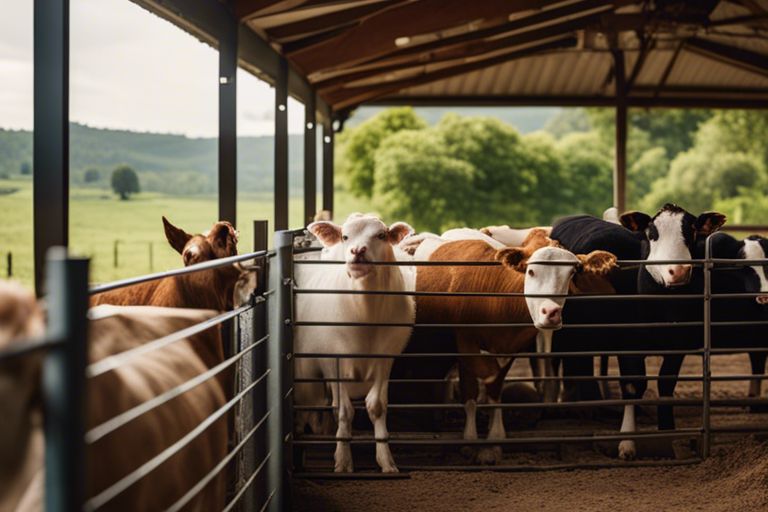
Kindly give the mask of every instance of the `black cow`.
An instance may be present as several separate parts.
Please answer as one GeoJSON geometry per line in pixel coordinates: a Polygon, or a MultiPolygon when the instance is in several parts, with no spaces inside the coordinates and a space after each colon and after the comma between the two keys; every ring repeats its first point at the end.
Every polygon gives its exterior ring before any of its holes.
{"type": "MultiPolygon", "coordinates": [[[[721,227],[725,220],[723,215],[715,212],[705,213],[697,218],[676,205],[666,204],[653,218],[640,212],[625,213],[620,219],[624,227],[585,216],[572,217],[556,222],[551,237],[572,251],[588,247],[610,251],[621,259],[668,260],[691,260],[707,236],[721,227]]],[[[558,343],[558,350],[588,346],[587,350],[646,350],[651,351],[700,347],[703,329],[695,327],[650,328],[626,329],[627,328],[564,331],[558,343]]],[[[701,298],[669,301],[617,301],[601,304],[583,304],[577,309],[569,310],[576,322],[626,323],[647,322],[697,321],[701,319],[703,308],[701,298]]],[[[634,270],[626,269],[612,275],[611,280],[618,294],[694,294],[703,291],[703,272],[689,263],[644,266],[634,270]]],[[[660,397],[672,397],[676,383],[678,373],[684,356],[667,355],[663,360],[658,388],[660,397]]],[[[645,358],[641,356],[621,356],[618,360],[622,376],[645,376],[645,358]]],[[[621,381],[622,396],[627,399],[641,398],[648,384],[644,379],[621,381]]],[[[673,412],[671,406],[659,406],[659,429],[674,429],[673,412]]],[[[592,374],[591,360],[581,363],[576,361],[564,365],[564,375],[574,370],[579,374],[592,374]]],[[[621,431],[628,432],[635,431],[634,406],[626,406],[621,431]]],[[[634,442],[627,440],[619,445],[619,456],[631,459],[635,454],[634,442]]]]}

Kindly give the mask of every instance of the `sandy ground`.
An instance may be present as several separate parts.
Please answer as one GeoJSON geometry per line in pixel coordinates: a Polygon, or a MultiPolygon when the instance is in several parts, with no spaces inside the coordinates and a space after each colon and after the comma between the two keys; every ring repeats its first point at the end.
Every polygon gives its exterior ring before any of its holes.
{"type": "Polygon", "coordinates": [[[461,511],[585,511],[622,510],[638,512],[681,511],[753,511],[768,510],[768,445],[749,438],[729,447],[719,447],[710,459],[698,465],[666,468],[634,468],[516,473],[483,472],[477,473],[445,472],[413,472],[408,479],[384,481],[337,481],[299,480],[294,487],[294,509],[298,511],[362,511],[366,512],[391,511],[423,512],[452,510],[461,511]]]}
{"type": "MultiPolygon", "coordinates": [[[[294,486],[294,509],[298,511],[366,511],[442,511],[446,510],[593,511],[611,510],[648,511],[768,511],[768,442],[764,436],[721,435],[716,438],[710,458],[699,464],[668,467],[619,467],[595,470],[585,469],[562,471],[500,472],[411,471],[406,479],[346,480],[296,479],[294,486]]],[[[615,454],[587,444],[552,448],[505,449],[503,464],[530,466],[585,462],[616,463],[615,454]]],[[[586,434],[618,430],[620,418],[615,411],[599,418],[546,418],[525,426],[515,423],[515,417],[507,417],[508,435],[543,435],[552,430],[586,434]]],[[[467,463],[456,450],[434,450],[395,446],[392,451],[401,467],[467,463]]],[[[713,411],[712,423],[717,426],[768,426],[768,414],[749,414],[744,407],[713,411]]],[[[713,357],[713,375],[749,374],[746,355],[713,357]]],[[[713,382],[712,398],[739,398],[747,395],[747,382],[713,382]]],[[[328,447],[307,457],[308,469],[329,470],[332,463],[332,448],[328,447]]],[[[701,425],[701,410],[694,408],[677,408],[678,427],[695,427],[701,425]]],[[[701,383],[680,382],[676,391],[676,397],[696,397],[701,395],[701,383]]],[[[700,358],[687,357],[682,374],[701,375],[700,358]]],[[[648,408],[639,421],[641,430],[655,430],[654,408],[648,408]]],[[[509,375],[520,376],[528,374],[527,363],[518,360],[509,375]]],[[[354,454],[359,468],[366,469],[365,452],[359,448],[354,454]]],[[[448,437],[457,437],[460,423],[439,434],[448,437]]],[[[658,454],[646,454],[644,464],[652,464],[659,460],[658,454]]],[[[649,373],[657,372],[659,362],[649,357],[649,373]]],[[[646,398],[656,397],[655,385],[651,383],[646,398]]],[[[610,374],[617,373],[612,363],[610,374]]],[[[393,437],[399,433],[393,428],[393,437]]]]}

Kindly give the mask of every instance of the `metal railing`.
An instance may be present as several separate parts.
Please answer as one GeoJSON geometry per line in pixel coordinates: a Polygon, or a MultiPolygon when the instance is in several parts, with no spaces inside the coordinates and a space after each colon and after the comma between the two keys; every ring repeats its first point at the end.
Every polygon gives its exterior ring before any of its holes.
{"type": "MultiPolygon", "coordinates": [[[[694,428],[680,428],[672,430],[574,434],[562,435],[557,432],[516,438],[468,441],[444,431],[391,434],[388,442],[392,445],[433,446],[562,444],[637,439],[666,439],[693,438],[699,441],[698,456],[686,461],[674,460],[622,462],[646,466],[650,464],[671,465],[699,461],[709,456],[713,436],[728,429],[712,426],[712,408],[768,404],[768,400],[757,398],[735,399],[712,399],[712,382],[768,379],[765,375],[711,375],[711,357],[718,354],[768,351],[768,336],[765,347],[712,347],[712,328],[749,325],[755,326],[768,325],[762,320],[712,320],[712,312],[723,300],[756,297],[761,293],[734,293],[712,294],[712,272],[768,263],[764,261],[715,259],[711,255],[711,242],[707,239],[705,259],[660,261],[624,260],[617,262],[622,270],[662,264],[688,263],[701,268],[704,275],[703,290],[699,293],[671,294],[620,294],[542,295],[546,297],[567,297],[566,308],[570,302],[606,300],[627,301],[649,300],[664,301],[672,309],[676,301],[699,301],[703,310],[700,318],[692,321],[653,321],[626,323],[563,324],[563,329],[667,329],[667,336],[679,329],[701,328],[701,342],[697,348],[675,348],[675,340],[670,340],[670,349],[622,349],[620,339],[615,350],[568,351],[548,353],[524,352],[505,354],[489,353],[471,354],[472,358],[556,358],[610,356],[693,356],[701,358],[701,372],[696,375],[630,375],[505,377],[505,382],[586,381],[598,382],[651,381],[701,382],[701,398],[614,399],[543,403],[516,403],[478,404],[478,409],[526,410],[551,410],[599,408],[631,405],[642,406],[672,406],[701,408],[700,424],[694,428]]],[[[513,293],[308,289],[294,285],[292,296],[343,294],[366,296],[459,297],[469,300],[476,298],[543,297],[535,294],[513,293]]],[[[532,327],[532,323],[453,323],[448,319],[442,323],[419,323],[328,321],[310,321],[294,317],[293,327],[413,327],[415,333],[422,328],[476,328],[499,327],[511,328],[532,327]]],[[[334,359],[337,368],[341,359],[368,358],[387,358],[397,360],[465,357],[470,354],[457,352],[410,352],[394,355],[375,353],[342,354],[340,353],[292,353],[292,359],[334,359]]],[[[371,445],[378,441],[370,435],[355,435],[350,438],[307,434],[292,440],[297,450],[312,446],[327,446],[340,441],[371,445]]],[[[378,266],[435,267],[488,267],[501,265],[495,261],[397,261],[372,263],[378,266]]],[[[413,411],[462,411],[463,403],[420,403],[390,403],[388,409],[395,413],[413,411]]],[[[526,470],[543,469],[534,465],[527,467],[521,466],[441,465],[438,460],[436,464],[401,466],[405,469],[425,469],[474,470],[481,469],[526,470]]],[[[429,383],[449,385],[455,381],[446,378],[391,378],[388,383],[412,386],[429,383]]],[[[294,379],[294,383],[321,383],[330,384],[365,382],[357,378],[341,378],[340,374],[333,377],[294,379]]],[[[296,412],[338,412],[332,404],[293,405],[296,412]]],[[[342,265],[346,262],[294,258],[293,265],[342,265]]],[[[615,466],[611,463],[597,464],[589,462],[557,465],[554,469],[615,466]]],[[[329,476],[326,472],[297,467],[296,471],[303,476],[329,476]]],[[[759,427],[740,427],[740,431],[768,431],[767,425],[759,427]]],[[[543,262],[549,265],[574,265],[571,261],[543,262]]],[[[313,249],[301,248],[294,254],[305,254],[313,249]]],[[[294,248],[287,238],[282,245],[287,248],[294,248]]],[[[355,410],[365,410],[365,405],[354,405],[355,410]]],[[[284,278],[293,281],[293,273],[284,278]]]]}
{"type": "Polygon", "coordinates": [[[48,264],[48,331],[43,339],[14,343],[0,353],[0,364],[46,350],[42,375],[44,392],[46,456],[45,504],[48,511],[94,510],[109,509],[116,499],[144,478],[162,478],[162,465],[186,448],[215,423],[227,420],[230,432],[228,453],[204,474],[201,479],[167,509],[180,511],[225,471],[227,479],[227,500],[222,510],[286,510],[289,506],[289,474],[284,463],[289,453],[290,412],[285,387],[290,377],[280,328],[290,318],[281,305],[286,295],[281,279],[286,253],[267,251],[268,234],[266,221],[255,221],[254,226],[254,252],[207,262],[175,270],[127,279],[88,288],[88,259],[68,258],[64,249],[52,250],[48,264]],[[263,291],[252,296],[249,303],[201,322],[88,364],[87,326],[88,296],[146,282],[219,268],[246,260],[255,260],[260,265],[257,287],[263,291]],[[192,390],[225,376],[233,375],[233,392],[226,395],[226,402],[178,440],[94,496],[86,496],[86,448],[134,421],[192,390]],[[221,328],[226,358],[207,370],[99,424],[86,427],[87,405],[84,398],[91,379],[142,361],[140,358],[212,328],[221,328]]]}

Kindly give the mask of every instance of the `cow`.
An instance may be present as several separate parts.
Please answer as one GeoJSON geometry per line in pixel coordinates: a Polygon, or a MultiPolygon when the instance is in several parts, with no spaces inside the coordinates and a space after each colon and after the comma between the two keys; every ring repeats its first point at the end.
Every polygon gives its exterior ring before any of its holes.
{"type": "MultiPolygon", "coordinates": [[[[235,285],[244,271],[242,266],[228,265],[223,267],[178,276],[155,280],[93,295],[90,300],[92,305],[106,304],[121,305],[146,305],[224,310],[231,310],[234,306],[235,285]],[[216,293],[208,292],[216,289],[216,293]]],[[[182,257],[184,265],[191,265],[215,259],[237,255],[238,233],[228,221],[216,222],[207,234],[191,235],[173,225],[163,216],[163,221],[166,237],[169,243],[182,257]]]]}
{"type": "MultiPolygon", "coordinates": [[[[725,216],[717,212],[706,212],[696,217],[675,204],[665,204],[654,217],[640,212],[627,212],[620,217],[621,225],[588,216],[575,216],[562,219],[553,226],[552,237],[571,251],[603,249],[614,253],[619,259],[656,261],[671,260],[690,260],[701,255],[704,241],[724,224],[725,216]]],[[[585,329],[559,334],[555,338],[555,346],[571,347],[578,346],[586,350],[612,349],[653,351],[660,350],[701,348],[702,329],[697,327],[649,328],[636,329],[601,329],[593,331],[585,329]]],[[[701,269],[686,263],[665,263],[624,270],[611,276],[611,282],[616,292],[624,294],[695,294],[703,291],[703,275],[701,269]]],[[[704,310],[700,299],[682,299],[662,302],[650,300],[637,301],[629,308],[626,303],[612,304],[608,302],[570,309],[569,313],[578,314],[579,321],[590,323],[597,317],[612,323],[700,321],[704,310]]],[[[663,359],[658,387],[660,397],[672,398],[683,359],[683,355],[666,355],[663,359]]],[[[645,375],[645,356],[623,356],[618,358],[621,375],[645,375]]],[[[644,378],[621,381],[622,398],[641,399],[648,385],[644,378]]],[[[591,357],[564,361],[564,375],[593,375],[591,357]]],[[[673,407],[661,404],[658,408],[658,425],[661,430],[674,429],[673,407]]],[[[621,432],[635,432],[634,405],[626,405],[621,432]]],[[[623,440],[619,445],[619,458],[632,459],[637,455],[634,440],[623,440]]]]}
{"type": "MultiPolygon", "coordinates": [[[[445,266],[430,266],[421,268],[417,276],[417,292],[524,292],[528,294],[561,295],[555,298],[529,297],[470,297],[419,296],[417,302],[417,323],[528,323],[534,320],[530,326],[507,328],[488,328],[456,327],[454,332],[459,354],[459,371],[462,400],[465,404],[466,420],[463,439],[477,440],[476,407],[478,395],[478,379],[485,383],[488,400],[492,404],[499,404],[503,383],[513,358],[475,357],[482,353],[510,354],[531,348],[537,338],[538,330],[551,332],[562,325],[561,315],[566,293],[583,289],[582,277],[588,283],[592,277],[603,277],[615,267],[615,257],[603,250],[577,256],[559,247],[547,237],[544,230],[532,230],[522,247],[497,249],[480,240],[455,241],[443,244],[430,256],[430,261],[500,261],[502,265],[485,267],[445,266]],[[542,263],[553,260],[569,262],[573,265],[547,265],[542,263]]],[[[493,409],[488,439],[501,439],[506,436],[500,409],[493,409]]],[[[481,449],[477,455],[478,461],[485,464],[495,464],[501,459],[501,447],[481,449]]]]}
{"type": "MultiPolygon", "coordinates": [[[[387,355],[400,355],[408,342],[415,313],[413,297],[405,295],[306,294],[296,296],[296,321],[364,322],[405,324],[398,327],[376,326],[329,326],[297,326],[294,331],[296,352],[349,354],[372,353],[387,355]]],[[[315,221],[306,228],[325,246],[320,259],[346,261],[344,265],[299,266],[296,277],[297,286],[307,289],[337,289],[353,291],[408,291],[408,271],[397,266],[375,266],[375,262],[395,262],[393,247],[414,230],[407,224],[399,221],[389,226],[373,215],[353,214],[340,226],[328,221],[315,221]]],[[[353,472],[353,462],[349,441],[354,411],[351,400],[364,397],[367,411],[374,428],[376,443],[376,460],[382,471],[388,473],[398,471],[387,442],[388,434],[386,419],[388,400],[388,381],[393,360],[388,358],[363,359],[359,358],[321,359],[298,358],[295,367],[295,378],[351,379],[355,382],[332,382],[327,386],[320,384],[296,384],[295,399],[298,405],[326,405],[329,386],[333,405],[338,411],[337,443],[334,459],[334,471],[339,472],[353,472]]],[[[317,415],[302,414],[296,427],[302,430],[306,421],[315,431],[318,427],[317,415]]]]}
{"type": "Polygon", "coordinates": [[[487,226],[480,229],[481,233],[490,237],[508,247],[518,247],[522,245],[525,240],[533,230],[541,230],[549,236],[552,228],[549,226],[541,226],[529,228],[520,228],[522,229],[511,228],[507,225],[501,225],[499,226],[487,226]]]}
{"type": "MultiPolygon", "coordinates": [[[[40,378],[43,368],[43,353],[34,352],[0,364],[0,402],[4,411],[0,443],[0,510],[43,511],[44,463],[40,378]]],[[[91,499],[172,445],[225,404],[224,393],[216,379],[210,379],[142,415],[87,445],[85,456],[86,470],[86,496],[91,499]]],[[[86,428],[91,429],[136,406],[195,377],[209,368],[191,346],[221,344],[219,329],[213,328],[157,350],[135,357],[127,364],[87,380],[86,428]]],[[[165,510],[183,496],[209,472],[227,453],[227,424],[224,418],[211,425],[179,452],[105,504],[111,510],[165,510]]],[[[90,310],[88,362],[94,363],[213,317],[216,311],[142,307],[100,306],[90,310]]],[[[44,331],[42,311],[31,294],[5,282],[0,282],[0,350],[11,346],[15,338],[40,337],[44,331]]],[[[188,507],[199,510],[219,510],[225,505],[226,475],[222,471],[189,500],[188,507]]]]}

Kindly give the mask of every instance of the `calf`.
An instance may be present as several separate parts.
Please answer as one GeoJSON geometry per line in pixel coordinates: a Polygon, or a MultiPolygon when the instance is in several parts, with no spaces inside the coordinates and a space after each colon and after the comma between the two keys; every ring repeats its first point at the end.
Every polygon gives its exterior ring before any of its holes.
{"type": "MultiPolygon", "coordinates": [[[[408,342],[414,317],[414,302],[412,297],[403,295],[308,294],[296,296],[296,315],[298,321],[362,322],[407,324],[406,327],[366,326],[354,327],[342,326],[320,327],[301,326],[295,329],[295,347],[298,352],[347,354],[372,353],[387,355],[400,355],[408,342]]],[[[355,291],[407,291],[407,276],[399,266],[375,266],[375,262],[395,262],[393,247],[413,231],[406,223],[398,222],[388,227],[379,219],[370,215],[352,214],[342,226],[325,221],[314,222],[307,228],[325,246],[320,259],[347,261],[343,266],[300,266],[296,278],[299,287],[310,289],[337,289],[355,291]]],[[[330,387],[333,407],[338,409],[337,445],[334,459],[336,472],[352,472],[353,464],[349,442],[354,411],[351,400],[365,397],[366,410],[373,425],[376,441],[376,459],[383,472],[398,472],[387,442],[388,435],[386,419],[388,399],[388,381],[393,361],[389,358],[364,359],[360,358],[320,359],[298,358],[295,369],[296,378],[348,379],[354,382],[331,382],[328,387],[320,384],[296,384],[296,404],[303,405],[327,405],[327,388],[330,387]]],[[[299,427],[313,418],[300,414],[299,427]]]]}
{"type": "MultiPolygon", "coordinates": [[[[0,364],[0,405],[3,409],[0,444],[0,510],[38,511],[43,509],[44,459],[40,379],[43,368],[43,354],[31,353],[21,358],[0,364]]],[[[151,410],[88,445],[84,455],[87,469],[86,496],[92,498],[178,441],[225,403],[224,393],[216,380],[212,379],[151,410]]],[[[137,357],[128,364],[87,381],[86,429],[90,429],[208,370],[191,345],[221,344],[219,329],[215,328],[163,348],[137,357]]],[[[168,508],[203,478],[227,453],[227,424],[222,419],[215,422],[178,453],[106,504],[110,510],[156,510],[168,508]]],[[[92,310],[89,325],[89,362],[93,363],[212,317],[215,311],[160,308],[101,306],[92,310]]],[[[13,338],[40,336],[43,330],[42,314],[31,295],[0,281],[0,350],[9,346],[13,338]]],[[[188,508],[199,510],[220,510],[225,504],[225,474],[220,472],[189,501],[188,508]]]]}
{"type": "MultiPolygon", "coordinates": [[[[476,406],[479,378],[485,385],[490,404],[499,404],[503,382],[513,358],[472,357],[482,352],[504,354],[519,352],[532,346],[537,337],[537,330],[550,331],[561,326],[561,313],[565,298],[479,297],[456,297],[420,296],[417,303],[418,323],[527,323],[533,321],[531,326],[511,328],[454,328],[458,351],[464,355],[459,359],[460,387],[467,417],[463,437],[469,440],[477,439],[476,406]]],[[[615,256],[601,251],[577,256],[554,245],[543,230],[533,230],[520,248],[507,248],[498,250],[483,242],[475,240],[450,242],[439,247],[431,256],[431,261],[502,261],[502,266],[476,267],[429,266],[421,268],[417,277],[417,290],[431,292],[524,292],[528,294],[563,295],[570,289],[579,289],[582,276],[604,276],[614,267],[615,256]],[[539,264],[551,260],[572,261],[573,265],[545,265],[539,264]]],[[[488,439],[502,439],[506,436],[500,409],[494,409],[488,439]]],[[[501,447],[479,450],[478,459],[481,463],[497,463],[501,456],[501,447]]]]}

